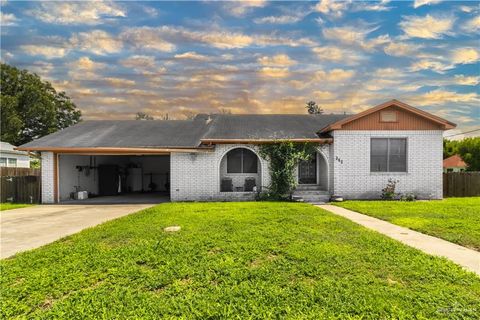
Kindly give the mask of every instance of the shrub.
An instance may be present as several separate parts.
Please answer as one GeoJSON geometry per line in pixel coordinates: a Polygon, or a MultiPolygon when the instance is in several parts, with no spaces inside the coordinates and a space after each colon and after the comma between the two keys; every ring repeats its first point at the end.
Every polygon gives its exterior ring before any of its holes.
{"type": "Polygon", "coordinates": [[[395,198],[395,194],[396,184],[400,181],[390,178],[385,188],[382,189],[382,191],[381,198],[384,200],[392,200],[395,198]]]}
{"type": "Polygon", "coordinates": [[[264,196],[270,199],[277,200],[285,200],[291,198],[291,194],[296,186],[296,181],[294,171],[299,162],[309,160],[316,150],[314,144],[308,143],[295,143],[291,141],[281,141],[274,143],[261,145],[259,149],[260,155],[265,159],[269,161],[269,166],[271,179],[271,183],[266,194],[264,196]]]}

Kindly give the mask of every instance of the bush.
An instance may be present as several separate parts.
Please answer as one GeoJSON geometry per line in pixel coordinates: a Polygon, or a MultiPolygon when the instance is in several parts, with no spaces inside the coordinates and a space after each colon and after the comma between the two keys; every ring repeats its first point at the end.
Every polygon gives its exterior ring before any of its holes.
{"type": "Polygon", "coordinates": [[[392,200],[395,198],[395,194],[396,184],[400,181],[390,178],[388,181],[387,185],[384,189],[383,187],[381,197],[384,200],[392,200]]]}

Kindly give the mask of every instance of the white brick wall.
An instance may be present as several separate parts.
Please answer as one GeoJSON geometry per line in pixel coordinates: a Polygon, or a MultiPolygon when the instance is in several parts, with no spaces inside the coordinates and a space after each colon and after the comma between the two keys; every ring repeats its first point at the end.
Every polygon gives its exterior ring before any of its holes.
{"type": "Polygon", "coordinates": [[[54,203],[54,156],[52,152],[42,152],[41,155],[41,199],[42,203],[54,203]]]}
{"type": "Polygon", "coordinates": [[[261,186],[268,186],[270,181],[270,177],[268,173],[268,165],[266,161],[259,156],[257,148],[252,145],[216,145],[214,152],[193,154],[183,153],[172,153],[170,161],[171,171],[171,201],[195,201],[250,200],[254,197],[253,193],[231,192],[220,192],[220,164],[222,159],[230,149],[241,147],[247,147],[258,154],[260,161],[261,171],[261,186]]]}
{"type": "Polygon", "coordinates": [[[385,187],[389,178],[393,178],[399,180],[396,191],[401,193],[412,192],[423,198],[442,199],[442,131],[345,131],[333,131],[334,142],[333,151],[333,189],[334,194],[350,199],[363,198],[378,198],[381,193],[381,189],[385,187]],[[370,141],[371,137],[407,137],[407,173],[370,173],[370,141]]]}

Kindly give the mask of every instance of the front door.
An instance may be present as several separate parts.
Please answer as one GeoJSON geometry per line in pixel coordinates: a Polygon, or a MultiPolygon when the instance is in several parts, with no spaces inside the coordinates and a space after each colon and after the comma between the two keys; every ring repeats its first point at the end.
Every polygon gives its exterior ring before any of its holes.
{"type": "Polygon", "coordinates": [[[306,161],[302,161],[299,163],[298,170],[298,180],[299,184],[317,184],[317,166],[316,155],[313,155],[310,160],[306,161]]]}

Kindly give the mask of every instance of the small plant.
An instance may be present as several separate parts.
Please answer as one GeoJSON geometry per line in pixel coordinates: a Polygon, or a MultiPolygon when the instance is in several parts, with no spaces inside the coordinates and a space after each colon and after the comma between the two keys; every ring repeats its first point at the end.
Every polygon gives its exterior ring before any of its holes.
{"type": "Polygon", "coordinates": [[[381,198],[384,200],[392,200],[395,198],[395,194],[396,184],[400,181],[390,178],[388,181],[387,185],[386,187],[382,189],[382,193],[381,198]]]}
{"type": "Polygon", "coordinates": [[[417,200],[416,199],[416,195],[413,193],[405,193],[401,195],[400,199],[401,201],[405,201],[409,202],[417,200]]]}

